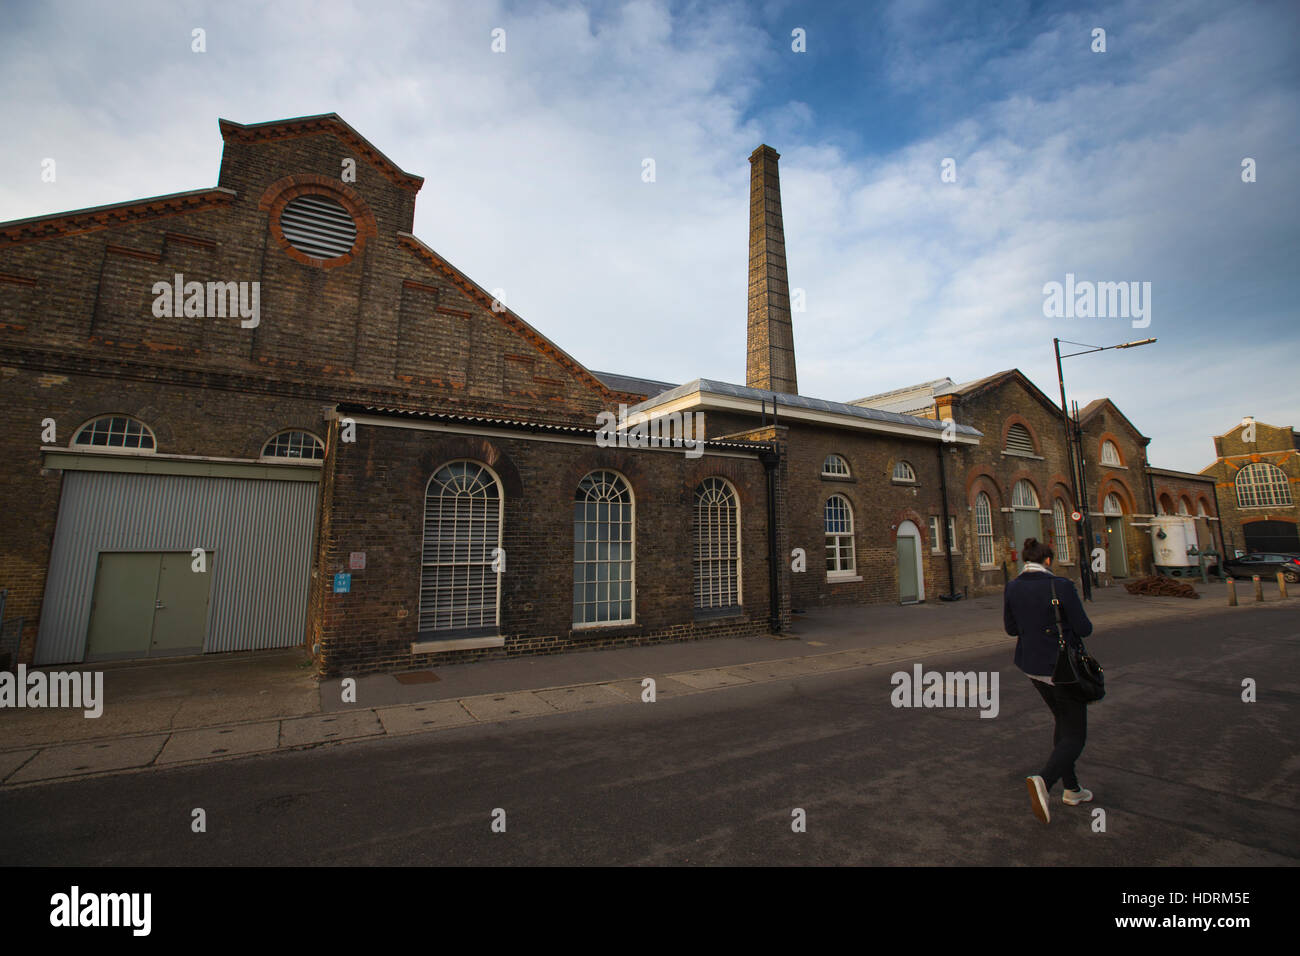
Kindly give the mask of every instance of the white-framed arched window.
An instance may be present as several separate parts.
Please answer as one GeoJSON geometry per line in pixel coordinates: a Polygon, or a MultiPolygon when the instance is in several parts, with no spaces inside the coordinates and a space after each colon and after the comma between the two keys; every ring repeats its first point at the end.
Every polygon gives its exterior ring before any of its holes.
{"type": "Polygon", "coordinates": [[[1039,501],[1036,491],[1031,483],[1027,480],[1021,479],[1014,484],[1012,498],[1012,507],[1019,509],[1032,509],[1037,510],[1039,506],[1039,501]]]}
{"type": "Polygon", "coordinates": [[[1245,466],[1238,472],[1235,482],[1239,507],[1290,506],[1293,501],[1286,474],[1280,468],[1267,462],[1255,462],[1245,466]]]}
{"type": "Polygon", "coordinates": [[[1105,498],[1103,504],[1103,511],[1104,515],[1109,517],[1122,516],[1124,512],[1122,506],[1120,499],[1115,493],[1110,493],[1105,498]]]}
{"type": "Polygon", "coordinates": [[[278,459],[319,460],[324,459],[324,444],[317,436],[302,430],[286,430],[275,435],[265,443],[261,454],[261,458],[278,459]]]}
{"type": "Polygon", "coordinates": [[[828,576],[835,575],[853,575],[856,570],[855,541],[852,508],[847,498],[841,495],[832,495],[826,501],[824,509],[828,576]]]}
{"type": "Polygon", "coordinates": [[[426,486],[421,573],[419,628],[420,633],[497,627],[499,622],[499,593],[500,575],[493,567],[502,543],[504,501],[499,480],[487,466],[472,460],[458,460],[445,464],[434,473],[426,486]]]}
{"type": "Polygon", "coordinates": [[[115,415],[99,416],[82,425],[72,437],[71,447],[101,450],[130,450],[148,453],[156,451],[156,441],[152,430],[141,421],[127,416],[115,415]]]}
{"type": "Polygon", "coordinates": [[[1204,500],[1197,500],[1197,517],[1209,517],[1204,500]]]}
{"type": "Polygon", "coordinates": [[[987,493],[981,492],[976,496],[975,509],[975,521],[980,565],[986,567],[994,565],[994,541],[991,503],[987,493]]]}
{"type": "Polygon", "coordinates": [[[738,497],[729,482],[717,477],[708,477],[696,488],[694,514],[694,607],[700,611],[741,606],[740,527],[738,497]]]}
{"type": "Polygon", "coordinates": [[[893,481],[915,483],[916,477],[914,470],[908,462],[901,460],[894,465],[892,477],[893,481]]]}
{"type": "Polygon", "coordinates": [[[837,477],[850,477],[850,469],[846,459],[840,455],[832,453],[826,457],[823,464],[822,471],[822,476],[837,477]]]}
{"type": "Polygon", "coordinates": [[[1189,501],[1184,497],[1181,496],[1177,504],[1177,515],[1190,515],[1189,501]]]}
{"type": "Polygon", "coordinates": [[[580,482],[574,495],[574,603],[573,620],[575,628],[634,622],[634,503],[630,486],[622,476],[608,469],[588,473],[580,482]]]}
{"type": "Polygon", "coordinates": [[[1067,518],[1065,506],[1061,498],[1056,498],[1053,504],[1053,517],[1055,537],[1055,550],[1057,554],[1058,563],[1067,563],[1071,562],[1070,551],[1070,528],[1067,518]]]}
{"type": "Polygon", "coordinates": [[[1120,466],[1122,467],[1123,463],[1118,448],[1114,442],[1108,439],[1103,442],[1101,450],[1101,461],[1103,465],[1120,466]]]}

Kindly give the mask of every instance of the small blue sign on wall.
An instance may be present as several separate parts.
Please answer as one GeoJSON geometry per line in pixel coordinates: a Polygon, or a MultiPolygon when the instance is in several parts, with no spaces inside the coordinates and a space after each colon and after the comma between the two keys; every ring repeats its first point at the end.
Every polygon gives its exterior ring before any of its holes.
{"type": "Polygon", "coordinates": [[[333,591],[335,594],[350,593],[351,577],[351,573],[339,572],[334,575],[333,584],[333,591]]]}

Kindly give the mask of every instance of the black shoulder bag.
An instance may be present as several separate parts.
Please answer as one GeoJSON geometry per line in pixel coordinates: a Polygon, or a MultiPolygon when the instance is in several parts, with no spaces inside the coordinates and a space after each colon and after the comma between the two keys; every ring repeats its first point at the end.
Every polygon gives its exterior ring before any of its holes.
{"type": "Polygon", "coordinates": [[[1087,651],[1081,639],[1076,636],[1077,647],[1068,644],[1064,636],[1064,623],[1060,608],[1060,603],[1055,594],[1054,578],[1051,584],[1053,610],[1055,614],[1059,649],[1057,662],[1053,675],[1053,684],[1073,687],[1081,699],[1089,703],[1101,700],[1105,694],[1103,669],[1087,651]]]}

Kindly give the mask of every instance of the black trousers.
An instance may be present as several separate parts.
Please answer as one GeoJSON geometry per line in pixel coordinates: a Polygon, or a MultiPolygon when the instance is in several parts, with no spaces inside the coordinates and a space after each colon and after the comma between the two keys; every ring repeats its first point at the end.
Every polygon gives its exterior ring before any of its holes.
{"type": "Polygon", "coordinates": [[[1047,704],[1055,719],[1055,726],[1053,740],[1054,748],[1041,773],[1049,792],[1058,780],[1063,780],[1065,788],[1073,790],[1081,789],[1075,771],[1075,762],[1085,747],[1087,728],[1087,704],[1068,686],[1051,685],[1031,679],[1032,683],[1047,704]]]}

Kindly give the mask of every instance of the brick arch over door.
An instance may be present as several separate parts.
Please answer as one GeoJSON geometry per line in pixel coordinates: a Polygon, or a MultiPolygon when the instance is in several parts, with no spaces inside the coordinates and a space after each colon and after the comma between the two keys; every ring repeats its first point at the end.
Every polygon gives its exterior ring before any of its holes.
{"type": "Polygon", "coordinates": [[[1104,514],[1104,503],[1108,494],[1115,493],[1119,498],[1127,516],[1137,513],[1136,501],[1131,491],[1121,479],[1114,477],[1106,477],[1100,484],[1093,513],[1100,515],[1104,514]]]}
{"type": "Polygon", "coordinates": [[[1012,413],[1005,420],[1002,428],[1000,450],[1006,448],[1008,435],[1012,426],[1018,424],[1023,426],[1029,434],[1033,445],[1035,454],[1042,455],[1042,445],[1036,429],[1028,419],[1016,413],[1012,413]]]}
{"type": "Polygon", "coordinates": [[[891,522],[892,526],[890,530],[890,540],[893,545],[897,543],[898,530],[904,521],[911,521],[916,527],[920,536],[921,542],[924,547],[930,547],[928,528],[928,522],[924,521],[917,511],[910,509],[903,509],[895,514],[891,522]]]}

